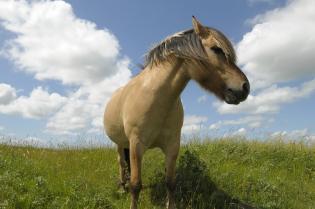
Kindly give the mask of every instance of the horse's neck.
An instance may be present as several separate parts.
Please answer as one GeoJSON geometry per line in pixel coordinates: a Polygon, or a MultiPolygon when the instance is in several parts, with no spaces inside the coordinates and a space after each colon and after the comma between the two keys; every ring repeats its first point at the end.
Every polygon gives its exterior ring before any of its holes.
{"type": "Polygon", "coordinates": [[[154,89],[157,93],[161,93],[165,96],[169,96],[170,97],[175,98],[179,97],[182,91],[183,91],[187,84],[190,79],[189,78],[186,71],[183,69],[184,63],[183,59],[178,59],[173,62],[165,62],[158,65],[154,66],[150,69],[147,69],[148,76],[152,79],[147,80],[149,81],[148,85],[151,85],[152,89],[154,89]]]}

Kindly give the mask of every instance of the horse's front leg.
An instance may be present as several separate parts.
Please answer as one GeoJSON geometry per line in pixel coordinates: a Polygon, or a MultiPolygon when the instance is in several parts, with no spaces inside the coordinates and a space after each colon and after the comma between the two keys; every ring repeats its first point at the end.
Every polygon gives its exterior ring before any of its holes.
{"type": "Polygon", "coordinates": [[[139,198],[139,194],[141,190],[142,186],[141,177],[141,165],[142,159],[145,149],[144,145],[138,140],[135,137],[134,139],[130,139],[130,161],[131,171],[130,184],[131,200],[131,204],[130,208],[133,209],[137,209],[137,203],[139,198]]]}
{"type": "Polygon", "coordinates": [[[167,209],[175,209],[175,195],[176,177],[175,173],[176,167],[176,161],[178,154],[180,145],[179,140],[176,140],[175,142],[164,149],[164,151],[166,158],[165,162],[166,164],[166,176],[167,196],[167,204],[166,202],[167,209]]]}

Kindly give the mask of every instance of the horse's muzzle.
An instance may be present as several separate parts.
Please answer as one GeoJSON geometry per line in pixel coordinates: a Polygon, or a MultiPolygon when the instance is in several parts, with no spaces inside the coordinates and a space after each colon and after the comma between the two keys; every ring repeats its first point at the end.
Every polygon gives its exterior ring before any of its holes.
{"type": "Polygon", "coordinates": [[[250,91],[250,87],[249,82],[245,82],[242,86],[242,89],[240,90],[236,90],[229,88],[226,89],[225,93],[225,97],[224,99],[226,103],[230,104],[234,104],[236,105],[245,100],[248,96],[250,91]]]}

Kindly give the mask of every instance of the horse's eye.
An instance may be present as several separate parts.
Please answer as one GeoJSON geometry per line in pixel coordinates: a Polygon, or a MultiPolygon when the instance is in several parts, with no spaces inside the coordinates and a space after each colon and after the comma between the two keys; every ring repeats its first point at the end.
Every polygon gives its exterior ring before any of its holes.
{"type": "Polygon", "coordinates": [[[216,54],[219,55],[225,55],[222,49],[216,46],[212,47],[211,46],[211,50],[216,54]]]}

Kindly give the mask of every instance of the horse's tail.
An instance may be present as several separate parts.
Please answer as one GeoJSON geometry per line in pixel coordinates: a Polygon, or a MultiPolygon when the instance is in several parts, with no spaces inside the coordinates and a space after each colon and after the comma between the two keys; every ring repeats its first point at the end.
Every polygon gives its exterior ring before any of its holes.
{"type": "Polygon", "coordinates": [[[124,148],[124,158],[127,163],[129,174],[130,172],[130,150],[128,148],[124,148]]]}

